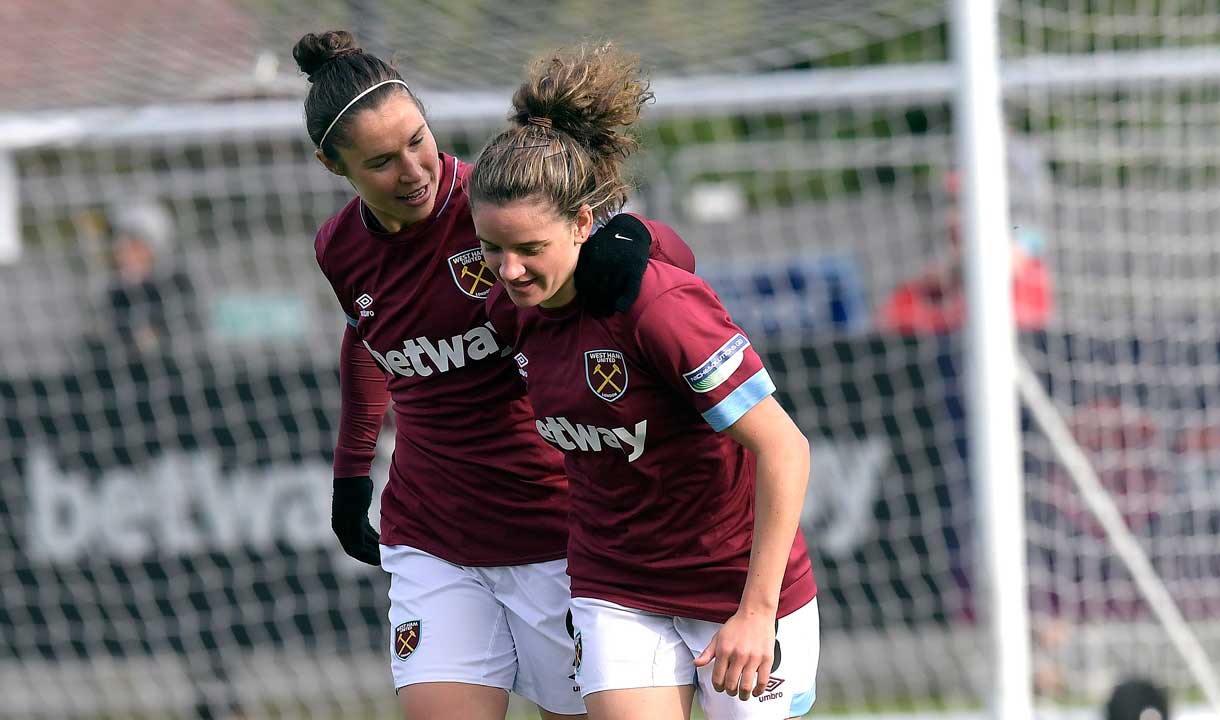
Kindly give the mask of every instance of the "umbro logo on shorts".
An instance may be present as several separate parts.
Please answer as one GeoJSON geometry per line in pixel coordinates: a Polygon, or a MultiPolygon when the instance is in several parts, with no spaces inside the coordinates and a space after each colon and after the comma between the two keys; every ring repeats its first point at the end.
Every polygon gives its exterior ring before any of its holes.
{"type": "Polygon", "coordinates": [[[758,698],[760,702],[766,702],[775,699],[784,697],[784,693],[777,689],[784,683],[784,679],[771,675],[764,689],[764,694],[758,698]]]}
{"type": "Polygon", "coordinates": [[[408,659],[417,648],[422,635],[422,624],[420,620],[412,620],[400,624],[396,627],[394,635],[394,655],[402,660],[408,659]]]}

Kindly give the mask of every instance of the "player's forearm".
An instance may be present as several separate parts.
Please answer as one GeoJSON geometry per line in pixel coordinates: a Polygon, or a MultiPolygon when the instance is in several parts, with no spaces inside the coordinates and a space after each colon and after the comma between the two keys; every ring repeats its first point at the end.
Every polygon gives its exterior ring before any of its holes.
{"type": "Polygon", "coordinates": [[[340,354],[340,383],[342,396],[338,434],[335,450],[334,473],[336,477],[355,477],[369,474],[383,417],[390,399],[384,375],[364,346],[359,341],[354,330],[348,327],[345,333],[340,354]]]}
{"type": "Polygon", "coordinates": [[[770,439],[757,453],[757,474],[754,533],[748,574],[741,602],[741,609],[773,613],[777,610],[780,592],[806,491],[809,468],[808,442],[794,426],[770,439]]]}

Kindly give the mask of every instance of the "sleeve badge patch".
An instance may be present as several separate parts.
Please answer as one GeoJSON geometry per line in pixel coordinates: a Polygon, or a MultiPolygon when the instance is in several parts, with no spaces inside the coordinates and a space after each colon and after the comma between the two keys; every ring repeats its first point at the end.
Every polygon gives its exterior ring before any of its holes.
{"type": "Polygon", "coordinates": [[[744,360],[743,350],[751,344],[741,333],[737,333],[695,369],[683,374],[684,379],[692,390],[698,393],[706,393],[718,387],[734,373],[744,360]]]}
{"type": "Polygon", "coordinates": [[[589,388],[597,395],[608,402],[614,402],[622,396],[627,388],[628,378],[624,355],[621,351],[601,349],[584,352],[586,378],[589,388]]]}

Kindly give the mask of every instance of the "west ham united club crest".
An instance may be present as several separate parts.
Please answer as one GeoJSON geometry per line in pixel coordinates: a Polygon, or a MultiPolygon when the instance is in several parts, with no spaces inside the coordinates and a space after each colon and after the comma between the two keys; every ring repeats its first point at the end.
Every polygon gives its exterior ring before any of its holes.
{"type": "Polygon", "coordinates": [[[603,350],[587,350],[584,355],[586,376],[588,385],[592,391],[604,400],[612,402],[620,398],[626,390],[628,381],[626,364],[623,354],[616,350],[603,350]]]}
{"type": "Polygon", "coordinates": [[[460,290],[470,297],[478,299],[485,299],[495,282],[494,275],[484,260],[481,249],[476,248],[471,250],[460,252],[448,258],[448,265],[455,282],[460,290]]]}
{"type": "Polygon", "coordinates": [[[412,620],[400,624],[396,627],[394,635],[394,653],[400,660],[407,660],[417,648],[422,635],[422,625],[420,620],[412,620]]]}

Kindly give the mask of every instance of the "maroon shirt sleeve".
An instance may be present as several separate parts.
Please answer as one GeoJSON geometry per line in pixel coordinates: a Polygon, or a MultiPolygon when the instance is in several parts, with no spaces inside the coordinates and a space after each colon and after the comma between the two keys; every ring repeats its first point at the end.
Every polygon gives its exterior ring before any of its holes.
{"type": "Polygon", "coordinates": [[[361,341],[353,324],[356,316],[351,294],[343,285],[332,278],[328,261],[328,251],[333,240],[339,215],[326,222],[320,229],[315,240],[315,253],[320,268],[331,285],[348,321],[341,344],[339,365],[341,393],[340,418],[333,465],[334,478],[369,476],[383,417],[390,399],[390,393],[383,373],[361,341]]]}
{"type": "Polygon", "coordinates": [[[341,346],[340,360],[341,406],[339,428],[333,467],[334,477],[353,477],[369,475],[382,422],[390,397],[383,372],[360,341],[354,328],[347,324],[341,346]]]}
{"type": "Polygon", "coordinates": [[[343,312],[350,324],[356,322],[357,314],[353,305],[354,298],[346,287],[332,276],[330,250],[338,223],[338,214],[325,222],[318,232],[315,239],[315,254],[317,263],[323,275],[331,286],[343,312]]]}
{"type": "Polygon", "coordinates": [[[490,290],[485,303],[485,310],[495,332],[509,347],[513,347],[517,341],[517,310],[507,295],[502,284],[498,283],[490,290]]]}
{"type": "Polygon", "coordinates": [[[678,279],[674,285],[654,298],[641,311],[635,329],[636,342],[643,356],[648,358],[654,372],[689,402],[717,432],[724,431],[759,402],[774,392],[775,387],[760,358],[740,328],[736,326],[710,287],[699,278],[688,276],[688,280],[678,279]]]}

